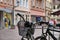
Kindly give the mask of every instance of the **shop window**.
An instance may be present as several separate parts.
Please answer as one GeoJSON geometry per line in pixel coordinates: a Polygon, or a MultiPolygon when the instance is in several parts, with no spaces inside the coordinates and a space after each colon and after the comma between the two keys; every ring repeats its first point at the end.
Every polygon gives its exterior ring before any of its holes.
{"type": "Polygon", "coordinates": [[[29,21],[29,18],[27,18],[27,21],[29,21]]]}
{"type": "Polygon", "coordinates": [[[10,14],[6,12],[5,11],[3,15],[5,27],[8,28],[9,28],[9,25],[10,27],[12,23],[12,19],[11,14],[10,14]]]}
{"type": "Polygon", "coordinates": [[[29,15],[26,15],[26,19],[28,22],[29,18],[29,15]]]}

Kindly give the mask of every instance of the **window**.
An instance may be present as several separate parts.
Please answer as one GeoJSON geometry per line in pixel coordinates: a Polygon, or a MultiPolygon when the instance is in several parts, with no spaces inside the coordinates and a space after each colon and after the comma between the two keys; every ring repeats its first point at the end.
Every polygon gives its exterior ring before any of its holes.
{"type": "Polygon", "coordinates": [[[22,6],[26,8],[28,8],[28,0],[20,0],[20,6],[22,6]]]}
{"type": "Polygon", "coordinates": [[[20,0],[20,6],[23,6],[23,0],[20,0]]]}
{"type": "Polygon", "coordinates": [[[28,0],[26,0],[26,8],[28,8],[28,0]]]}
{"type": "Polygon", "coordinates": [[[23,0],[23,4],[24,8],[26,3],[25,2],[25,1],[26,0],[23,0]]]}
{"type": "Polygon", "coordinates": [[[39,5],[38,0],[36,0],[36,7],[38,8],[39,5]]]}
{"type": "Polygon", "coordinates": [[[17,0],[16,1],[14,5],[17,6],[19,5],[19,1],[17,0]]]}
{"type": "Polygon", "coordinates": [[[29,15],[26,15],[26,20],[29,21],[29,15]]]}
{"type": "Polygon", "coordinates": [[[32,0],[31,3],[32,6],[34,6],[34,0],[32,0]]]}

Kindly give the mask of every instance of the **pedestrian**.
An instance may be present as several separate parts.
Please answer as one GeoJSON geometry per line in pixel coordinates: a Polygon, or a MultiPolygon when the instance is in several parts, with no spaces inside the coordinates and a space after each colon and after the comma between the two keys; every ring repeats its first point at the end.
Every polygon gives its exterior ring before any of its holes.
{"type": "Polygon", "coordinates": [[[56,25],[56,21],[54,19],[50,19],[52,20],[49,20],[49,26],[51,27],[55,27],[56,25]]]}
{"type": "Polygon", "coordinates": [[[10,24],[10,20],[8,20],[8,24],[9,28],[11,28],[10,24]]]}
{"type": "Polygon", "coordinates": [[[8,28],[8,22],[6,17],[4,21],[5,23],[5,27],[8,28]]]}

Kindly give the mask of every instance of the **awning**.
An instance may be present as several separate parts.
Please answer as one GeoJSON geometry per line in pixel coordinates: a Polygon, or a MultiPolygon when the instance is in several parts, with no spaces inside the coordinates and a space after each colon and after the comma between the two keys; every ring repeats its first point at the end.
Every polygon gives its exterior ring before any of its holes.
{"type": "Polygon", "coordinates": [[[0,8],[1,11],[4,11],[10,13],[13,11],[10,9],[6,9],[8,8],[4,9],[6,8],[0,8]]]}
{"type": "Polygon", "coordinates": [[[45,13],[43,12],[31,10],[31,15],[41,16],[45,16],[45,13]]]}
{"type": "Polygon", "coordinates": [[[60,10],[57,11],[52,13],[50,14],[52,15],[60,15],[60,10]]]}

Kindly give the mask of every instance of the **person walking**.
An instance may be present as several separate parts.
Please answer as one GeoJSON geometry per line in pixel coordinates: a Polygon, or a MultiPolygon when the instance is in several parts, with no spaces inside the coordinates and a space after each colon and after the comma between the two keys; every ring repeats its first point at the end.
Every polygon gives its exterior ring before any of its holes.
{"type": "Polygon", "coordinates": [[[9,28],[11,28],[10,24],[10,20],[8,20],[8,24],[9,28]]]}
{"type": "Polygon", "coordinates": [[[49,26],[51,27],[55,27],[56,25],[56,21],[54,19],[50,19],[52,20],[49,20],[49,26]]]}

